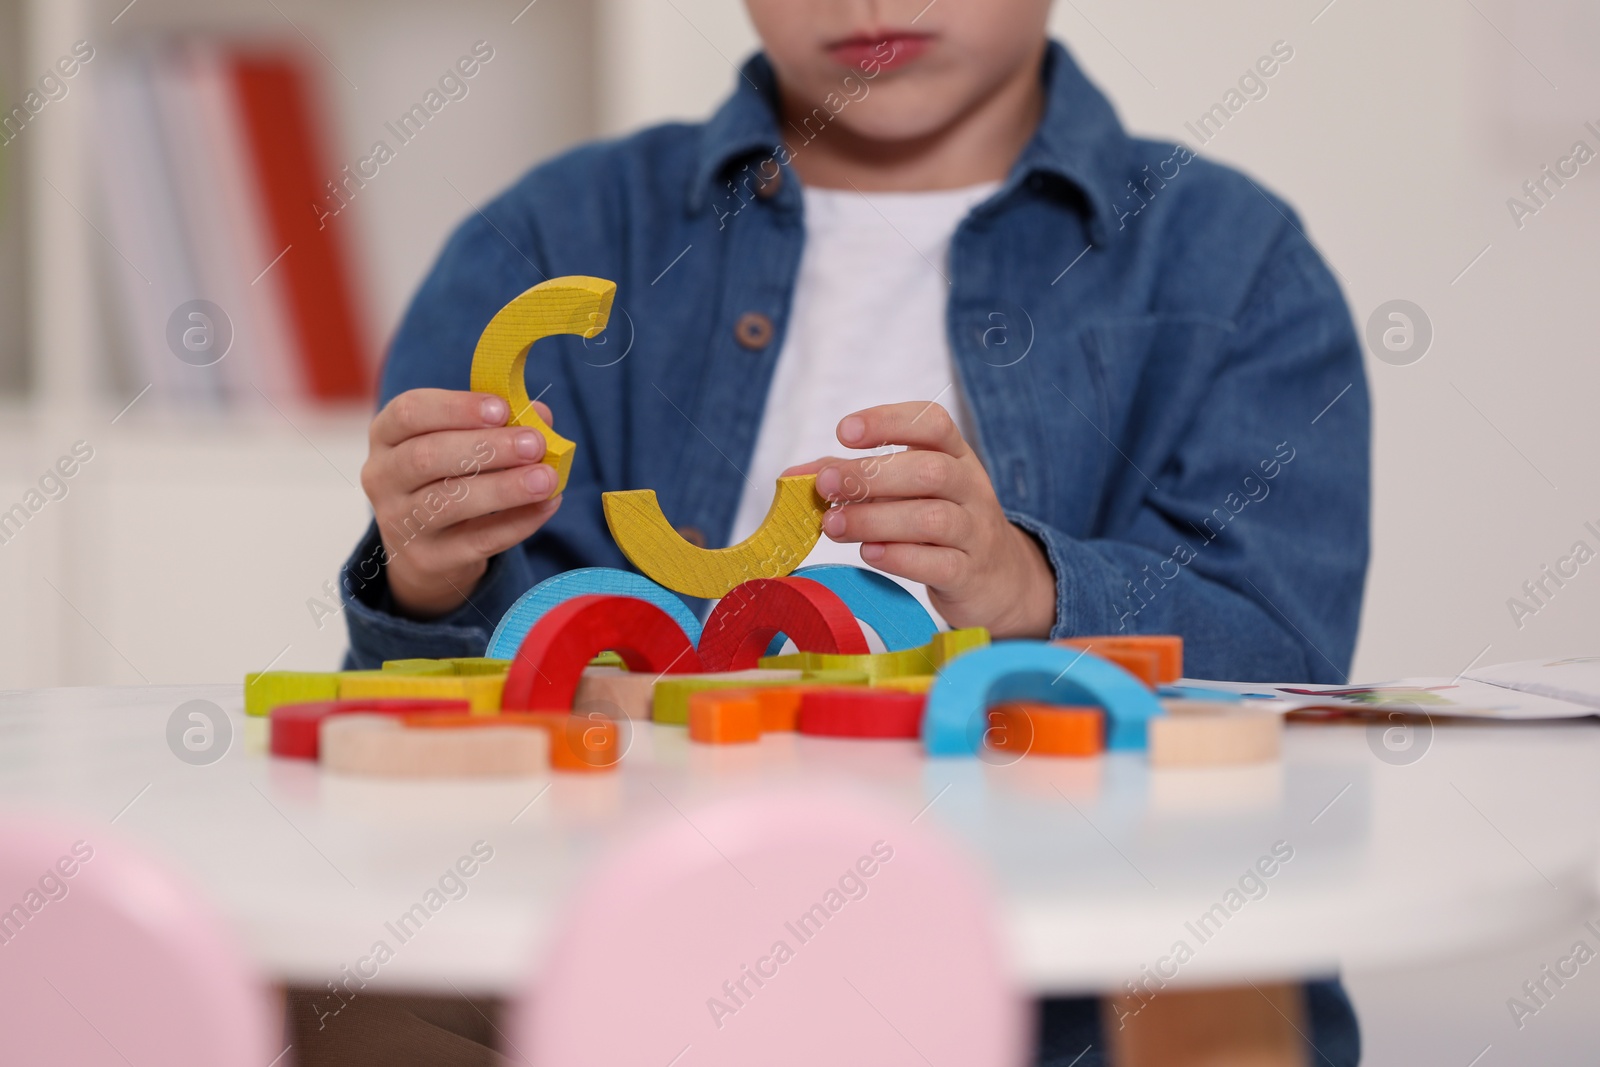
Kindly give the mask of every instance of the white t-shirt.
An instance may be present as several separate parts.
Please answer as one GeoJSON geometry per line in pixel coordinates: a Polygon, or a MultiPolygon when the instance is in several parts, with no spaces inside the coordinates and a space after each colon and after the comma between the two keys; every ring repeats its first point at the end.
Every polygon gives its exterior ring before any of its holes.
{"type": "MultiPolygon", "coordinates": [[[[998,188],[998,181],[958,189],[929,192],[862,193],[852,190],[804,188],[805,239],[787,332],[779,356],[730,540],[739,543],[758,528],[771,504],[775,480],[786,468],[827,456],[856,456],[870,453],[841,447],[836,436],[837,423],[848,414],[871,406],[917,400],[938,402],[949,410],[970,441],[971,422],[955,373],[946,328],[950,244],[956,227],[969,211],[998,188]]],[[[837,544],[824,535],[805,562],[862,564],[858,544],[837,544]]],[[[928,601],[924,586],[902,581],[926,606],[928,601]]]]}

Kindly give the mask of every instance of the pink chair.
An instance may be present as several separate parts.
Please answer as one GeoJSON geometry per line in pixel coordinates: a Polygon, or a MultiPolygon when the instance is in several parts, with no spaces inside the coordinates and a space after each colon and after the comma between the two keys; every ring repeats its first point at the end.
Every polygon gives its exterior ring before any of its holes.
{"type": "Polygon", "coordinates": [[[990,903],[970,861],[908,814],[848,796],[815,792],[760,795],[678,812],[663,801],[663,820],[604,860],[571,905],[540,974],[512,1008],[507,1056],[540,1067],[611,1067],[630,1063],[695,1067],[839,1063],[1014,1067],[1024,1061],[1026,1012],[1010,985],[990,903]]]}
{"type": "Polygon", "coordinates": [[[0,818],[0,1059],[7,1063],[123,1067],[129,1064],[183,1067],[268,1067],[280,1053],[264,988],[246,966],[227,930],[201,897],[164,870],[109,836],[105,827],[78,827],[0,818]]]}

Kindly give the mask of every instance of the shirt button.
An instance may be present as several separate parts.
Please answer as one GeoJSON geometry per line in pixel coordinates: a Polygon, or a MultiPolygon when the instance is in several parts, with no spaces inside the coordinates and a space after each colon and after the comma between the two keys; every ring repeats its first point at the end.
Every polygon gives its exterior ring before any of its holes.
{"type": "Polygon", "coordinates": [[[770,178],[765,178],[758,176],[758,183],[755,190],[757,196],[764,200],[769,200],[777,195],[783,185],[783,174],[781,168],[778,168],[775,174],[770,178]]]}
{"type": "Polygon", "coordinates": [[[675,528],[678,535],[697,548],[704,549],[707,543],[704,533],[697,527],[690,525],[686,525],[675,528]]]}
{"type": "Polygon", "coordinates": [[[740,345],[749,350],[756,350],[764,348],[770,343],[773,333],[773,326],[770,318],[760,312],[746,312],[738,318],[734,331],[736,339],[740,345]]]}

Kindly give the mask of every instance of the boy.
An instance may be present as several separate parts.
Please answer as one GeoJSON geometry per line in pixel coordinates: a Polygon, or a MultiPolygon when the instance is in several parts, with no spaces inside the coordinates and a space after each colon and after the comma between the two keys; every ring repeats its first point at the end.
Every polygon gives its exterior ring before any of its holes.
{"type": "MultiPolygon", "coordinates": [[[[649,486],[687,540],[731,544],[753,531],[785,469],[812,472],[831,501],[818,560],[838,551],[917,585],[951,626],[986,626],[996,639],[1126,631],[1182,633],[1193,677],[1343,681],[1353,647],[1367,555],[1368,405],[1358,342],[1338,288],[1287,207],[1246,179],[1174,146],[1130,139],[1107,102],[1045,32],[1049,0],[961,3],[747,0],[765,50],[742,68],[734,96],[704,125],[669,125],[577,150],[538,168],[460,227],[413,303],[389,354],[363,482],[377,519],[345,573],[352,667],[404,656],[478,656],[499,616],[531,585],[568,567],[625,565],[602,520],[601,492],[649,486]],[[464,390],[477,334],[503,304],[530,285],[566,273],[616,280],[617,303],[607,335],[540,341],[528,361],[541,415],[578,443],[567,491],[557,499],[538,433],[506,426],[505,402],[464,390]]],[[[1101,1055],[1091,1002],[1046,1002],[1040,1061],[1066,1063],[1089,1043],[1101,1055]]],[[[1329,1063],[1355,1063],[1354,1019],[1336,983],[1310,987],[1313,1041],[1329,1063]]]]}

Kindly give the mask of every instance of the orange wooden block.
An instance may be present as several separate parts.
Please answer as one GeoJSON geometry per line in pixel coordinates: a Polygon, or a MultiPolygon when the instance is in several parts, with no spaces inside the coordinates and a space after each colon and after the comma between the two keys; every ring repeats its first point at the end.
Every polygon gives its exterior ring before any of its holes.
{"type": "Polygon", "coordinates": [[[519,726],[543,729],[549,738],[549,764],[554,770],[583,772],[612,770],[619,764],[623,755],[620,742],[620,732],[615,721],[599,715],[585,715],[562,712],[504,712],[493,716],[454,716],[439,714],[402,717],[406,726],[416,728],[475,728],[519,726]]]}
{"type": "Polygon", "coordinates": [[[1080,642],[1076,639],[1068,639],[1057,643],[1074,647],[1112,663],[1131,674],[1152,689],[1160,684],[1161,669],[1160,656],[1157,650],[1145,648],[1127,648],[1086,641],[1080,642]]]}
{"type": "Polygon", "coordinates": [[[762,733],[762,719],[760,706],[756,698],[750,695],[729,695],[728,691],[708,690],[690,695],[689,707],[689,734],[692,741],[709,744],[733,744],[759,741],[762,733]]]}
{"type": "Polygon", "coordinates": [[[1145,661],[1143,656],[1134,657],[1129,661],[1140,664],[1142,670],[1137,670],[1117,658],[1112,653],[1131,651],[1155,653],[1157,661],[1151,686],[1174,683],[1183,676],[1183,638],[1177,635],[1086,635],[1058,640],[1056,644],[1082,649],[1122,666],[1138,677],[1145,678],[1142,668],[1145,661]]]}
{"type": "Polygon", "coordinates": [[[1015,702],[995,706],[989,710],[989,729],[986,739],[992,748],[1002,751],[1045,756],[1093,756],[1105,751],[1104,711],[1098,707],[1053,705],[1029,702],[1015,702]]]}
{"type": "Polygon", "coordinates": [[[800,687],[773,687],[753,690],[760,712],[763,732],[795,732],[798,728],[798,721],[804,690],[800,687]]]}
{"type": "Polygon", "coordinates": [[[695,691],[689,695],[690,713],[697,702],[710,706],[720,701],[753,701],[758,709],[761,733],[797,731],[800,708],[803,695],[809,686],[754,687],[742,689],[712,689],[695,691]]]}
{"type": "Polygon", "coordinates": [[[1303,991],[1296,985],[1259,983],[1246,987],[1188,990],[1151,988],[1147,982],[1141,992],[1108,997],[1102,1002],[1103,1028],[1111,1055],[1108,1061],[1120,1067],[1305,1067],[1314,1060],[1302,1035],[1307,1029],[1303,991]]]}

